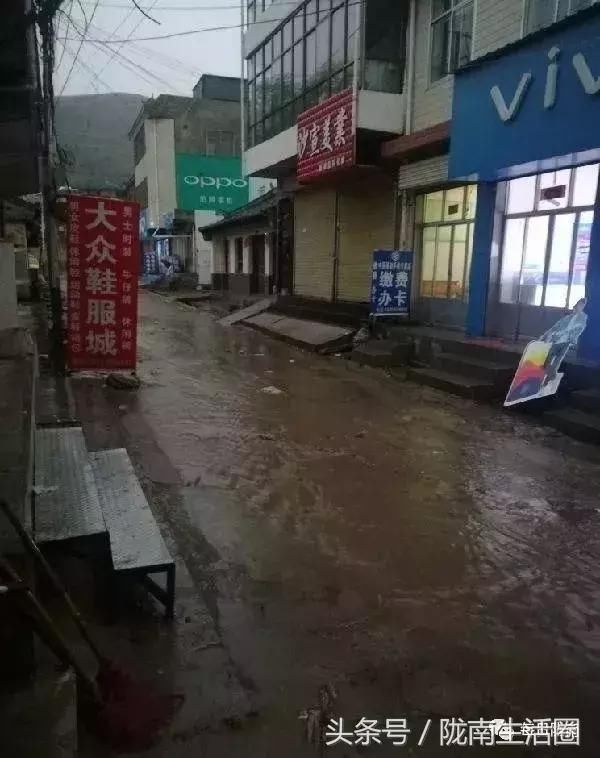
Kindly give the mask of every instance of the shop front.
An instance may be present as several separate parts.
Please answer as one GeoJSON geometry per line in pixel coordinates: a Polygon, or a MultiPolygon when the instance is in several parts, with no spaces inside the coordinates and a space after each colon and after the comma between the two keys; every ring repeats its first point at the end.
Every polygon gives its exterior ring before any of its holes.
{"type": "Polygon", "coordinates": [[[448,176],[454,181],[477,182],[477,200],[473,229],[466,328],[471,335],[520,340],[539,336],[585,296],[587,300],[588,327],[580,343],[580,356],[600,361],[600,215],[599,211],[600,117],[600,7],[595,6],[471,64],[456,74],[448,176]]]}

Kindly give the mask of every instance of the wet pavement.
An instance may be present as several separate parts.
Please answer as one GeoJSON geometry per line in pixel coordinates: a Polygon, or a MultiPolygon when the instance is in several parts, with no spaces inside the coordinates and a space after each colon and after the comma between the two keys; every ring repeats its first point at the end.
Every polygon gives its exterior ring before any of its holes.
{"type": "MultiPolygon", "coordinates": [[[[119,392],[82,379],[72,381],[89,448],[126,446],[179,567],[177,619],[172,628],[155,617],[128,621],[128,641],[111,640],[116,651],[142,661],[149,672],[186,691],[185,715],[151,756],[301,756],[319,753],[303,741],[299,710],[318,704],[319,687],[333,682],[339,695],[335,710],[350,723],[361,718],[406,717],[414,730],[405,748],[375,747],[374,754],[451,755],[453,750],[439,747],[439,717],[488,718],[583,718],[580,755],[597,755],[600,727],[596,714],[600,685],[600,450],[576,442],[511,413],[445,395],[336,358],[316,357],[243,327],[221,328],[210,313],[142,294],[139,353],[142,387],[137,393],[119,392]],[[423,749],[415,746],[427,717],[435,719],[423,749]]],[[[511,755],[555,755],[554,748],[513,749],[511,755]]],[[[337,746],[331,755],[359,755],[372,749],[337,746]]],[[[488,755],[491,749],[473,747],[457,755],[488,755]]]]}

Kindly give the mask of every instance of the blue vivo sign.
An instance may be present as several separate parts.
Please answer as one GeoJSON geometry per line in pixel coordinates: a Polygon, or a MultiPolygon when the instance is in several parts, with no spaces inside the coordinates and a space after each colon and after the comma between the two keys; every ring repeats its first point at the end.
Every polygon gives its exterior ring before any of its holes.
{"type": "Polygon", "coordinates": [[[571,18],[548,33],[535,35],[529,42],[525,40],[456,74],[455,81],[449,172],[451,178],[477,177],[482,180],[552,169],[600,159],[600,8],[596,7],[571,18]]]}

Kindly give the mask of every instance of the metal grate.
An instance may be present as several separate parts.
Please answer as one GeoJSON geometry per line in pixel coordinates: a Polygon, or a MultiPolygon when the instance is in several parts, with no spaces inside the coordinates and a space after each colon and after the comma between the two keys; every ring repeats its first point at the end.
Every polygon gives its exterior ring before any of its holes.
{"type": "Polygon", "coordinates": [[[53,429],[37,429],[35,435],[35,537],[40,542],[48,542],[103,533],[106,529],[82,429],[78,427],[53,429]]]}
{"type": "Polygon", "coordinates": [[[171,566],[174,562],[166,546],[148,503],[139,483],[128,455],[126,449],[115,449],[90,453],[89,455],[99,494],[101,506],[109,533],[114,570],[118,571],[171,566]]]}

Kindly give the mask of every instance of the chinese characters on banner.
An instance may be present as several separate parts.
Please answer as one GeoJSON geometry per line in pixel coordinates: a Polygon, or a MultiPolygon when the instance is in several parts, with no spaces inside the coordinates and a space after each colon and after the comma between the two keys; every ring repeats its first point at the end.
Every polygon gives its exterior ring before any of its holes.
{"type": "Polygon", "coordinates": [[[371,277],[371,299],[370,314],[376,316],[408,316],[410,310],[413,255],[412,251],[388,251],[380,250],[373,253],[373,259],[371,277]]]}
{"type": "Polygon", "coordinates": [[[139,255],[139,204],[114,199],[72,195],[69,199],[68,255],[68,351],[70,368],[75,370],[96,369],[135,369],[136,361],[138,261],[139,255]]]}
{"type": "Polygon", "coordinates": [[[297,126],[297,176],[299,181],[309,181],[319,177],[354,165],[356,158],[356,131],[353,93],[351,89],[333,96],[322,103],[309,109],[299,116],[297,126]]]}

